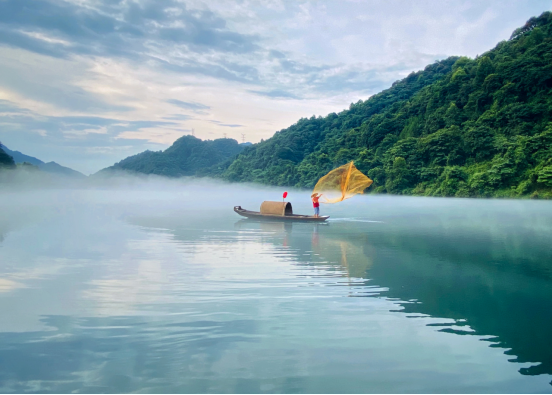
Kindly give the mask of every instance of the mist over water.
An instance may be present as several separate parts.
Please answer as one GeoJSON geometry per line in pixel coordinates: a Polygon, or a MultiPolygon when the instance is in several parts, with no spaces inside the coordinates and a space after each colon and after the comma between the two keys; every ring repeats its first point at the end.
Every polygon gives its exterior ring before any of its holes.
{"type": "MultiPolygon", "coordinates": [[[[552,203],[546,201],[446,199],[381,196],[359,196],[335,205],[322,205],[321,214],[331,216],[327,224],[256,222],[243,219],[233,212],[233,205],[256,211],[264,200],[280,200],[284,189],[200,180],[119,177],[69,185],[53,181],[37,188],[21,178],[14,188],[0,190],[0,392],[250,392],[287,393],[370,392],[552,392],[552,341],[549,333],[552,326],[552,203]]],[[[313,213],[308,191],[287,190],[295,213],[313,213]]]]}

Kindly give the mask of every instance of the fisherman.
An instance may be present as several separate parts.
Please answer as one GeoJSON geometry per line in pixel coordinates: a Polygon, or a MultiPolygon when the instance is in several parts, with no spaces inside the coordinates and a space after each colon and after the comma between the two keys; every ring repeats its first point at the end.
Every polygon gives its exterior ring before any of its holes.
{"type": "Polygon", "coordinates": [[[322,195],[323,194],[313,193],[311,196],[311,197],[313,204],[314,209],[315,217],[319,217],[320,210],[319,209],[319,199],[322,195]]]}

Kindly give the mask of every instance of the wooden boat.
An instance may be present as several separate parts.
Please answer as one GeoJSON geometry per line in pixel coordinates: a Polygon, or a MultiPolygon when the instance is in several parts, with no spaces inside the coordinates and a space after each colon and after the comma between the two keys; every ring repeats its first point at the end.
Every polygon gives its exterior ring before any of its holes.
{"type": "Polygon", "coordinates": [[[262,220],[291,221],[322,222],[327,220],[330,216],[321,216],[317,217],[313,216],[293,214],[291,202],[284,202],[266,201],[261,204],[260,211],[252,211],[244,209],[240,206],[235,206],[234,211],[240,215],[248,218],[262,220]]]}

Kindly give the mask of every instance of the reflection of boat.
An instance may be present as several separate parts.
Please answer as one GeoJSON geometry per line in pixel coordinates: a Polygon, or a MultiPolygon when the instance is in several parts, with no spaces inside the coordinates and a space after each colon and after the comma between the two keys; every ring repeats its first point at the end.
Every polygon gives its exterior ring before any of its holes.
{"type": "Polygon", "coordinates": [[[249,218],[264,220],[304,221],[313,222],[322,222],[327,220],[330,216],[321,216],[317,217],[313,216],[293,214],[291,203],[287,202],[282,202],[266,201],[261,204],[260,212],[243,209],[241,206],[235,206],[234,211],[240,215],[249,218]]]}

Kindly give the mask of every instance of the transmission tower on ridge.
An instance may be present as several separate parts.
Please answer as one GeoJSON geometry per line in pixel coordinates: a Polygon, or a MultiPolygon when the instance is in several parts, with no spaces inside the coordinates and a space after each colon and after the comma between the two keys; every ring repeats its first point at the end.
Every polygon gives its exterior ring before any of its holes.
{"type": "Polygon", "coordinates": [[[224,133],[223,135],[226,140],[227,137],[227,133],[224,133]]]}
{"type": "Polygon", "coordinates": [[[242,143],[245,143],[245,134],[242,133],[241,136],[242,134],[242,143]]]}
{"type": "Polygon", "coordinates": [[[195,136],[195,131],[192,127],[191,134],[193,136],[195,136]]]}

